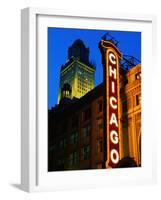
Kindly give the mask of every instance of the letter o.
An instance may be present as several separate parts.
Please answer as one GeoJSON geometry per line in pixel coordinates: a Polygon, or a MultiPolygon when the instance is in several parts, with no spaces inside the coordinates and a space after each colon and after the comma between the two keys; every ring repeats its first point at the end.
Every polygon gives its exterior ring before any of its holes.
{"type": "Polygon", "coordinates": [[[117,150],[116,149],[112,149],[110,155],[112,163],[117,164],[119,161],[119,155],[117,150]]]}

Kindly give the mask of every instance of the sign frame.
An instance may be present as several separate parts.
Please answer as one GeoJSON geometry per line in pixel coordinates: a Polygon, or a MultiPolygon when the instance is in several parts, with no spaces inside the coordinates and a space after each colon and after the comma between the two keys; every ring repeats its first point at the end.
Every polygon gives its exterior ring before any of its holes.
{"type": "Polygon", "coordinates": [[[120,143],[121,143],[120,122],[120,90],[119,69],[119,62],[122,58],[122,55],[114,44],[109,41],[103,40],[101,40],[100,43],[99,47],[101,51],[103,57],[102,59],[104,71],[105,94],[104,99],[105,103],[104,104],[106,108],[105,115],[105,121],[104,119],[105,125],[105,131],[107,134],[107,144],[108,154],[106,164],[105,164],[107,169],[108,168],[116,167],[121,157],[121,147],[120,143]],[[115,118],[114,122],[115,126],[111,125],[111,122],[112,114],[114,114],[115,118]],[[115,108],[112,109],[111,102],[111,98],[115,99],[114,106],[115,108]],[[113,131],[116,138],[117,139],[112,139],[115,141],[112,141],[111,135],[113,131]],[[114,160],[114,156],[119,159],[117,159],[117,162],[111,160],[114,160]],[[113,58],[114,59],[111,58],[110,60],[111,54],[113,58]],[[112,147],[113,145],[113,149],[111,149],[112,147]],[[113,150],[113,154],[111,154],[113,150]],[[111,77],[114,76],[113,78],[111,77]]]}

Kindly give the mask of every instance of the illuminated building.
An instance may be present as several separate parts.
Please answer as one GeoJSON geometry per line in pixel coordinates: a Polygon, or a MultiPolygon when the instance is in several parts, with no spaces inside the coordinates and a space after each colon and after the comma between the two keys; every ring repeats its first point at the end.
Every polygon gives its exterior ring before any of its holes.
{"type": "Polygon", "coordinates": [[[89,62],[89,48],[86,48],[84,44],[81,40],[77,39],[68,50],[68,60],[66,64],[61,66],[60,75],[60,81],[58,99],[58,103],[59,103],[62,97],[62,95],[61,91],[63,87],[64,84],[68,83],[71,87],[71,99],[75,97],[75,98],[79,98],[81,97],[94,88],[94,79],[95,69],[93,65],[89,62]]]}
{"type": "Polygon", "coordinates": [[[107,155],[105,159],[106,164],[106,168],[136,166],[141,166],[141,64],[136,65],[135,67],[134,62],[135,58],[131,56],[122,56],[117,47],[117,43],[112,39],[108,40],[100,40],[99,46],[102,56],[102,61],[104,72],[104,85],[105,83],[104,102],[105,107],[104,111],[105,115],[104,120],[105,128],[104,126],[104,131],[106,135],[106,143],[107,155]]]}
{"type": "MultiPolygon", "coordinates": [[[[65,97],[61,104],[58,105],[49,111],[49,135],[48,139],[49,153],[49,171],[89,169],[94,169],[105,168],[105,164],[107,153],[106,141],[107,137],[104,131],[104,105],[103,100],[104,86],[103,83],[98,86],[79,99],[71,100],[65,97]]],[[[122,131],[121,129],[122,141],[121,145],[122,147],[122,159],[118,166],[123,167],[135,166],[135,162],[139,167],[141,164],[141,123],[141,106],[140,102],[141,86],[140,74],[141,70],[141,65],[137,65],[127,72],[123,72],[124,77],[120,83],[121,87],[120,93],[121,99],[120,105],[121,109],[121,123],[122,131]]]]}
{"type": "MultiPolygon", "coordinates": [[[[103,83],[94,88],[79,98],[73,98],[72,93],[73,89],[71,82],[64,82],[61,88],[60,94],[61,96],[60,103],[53,108],[48,113],[48,171],[78,170],[85,169],[97,169],[115,167],[134,167],[141,166],[141,64],[131,66],[130,68],[123,68],[120,62],[116,62],[115,53],[112,49],[113,44],[110,44],[111,46],[108,54],[103,46],[102,54],[106,62],[110,64],[108,69],[112,69],[111,74],[117,81],[117,99],[110,100],[110,93],[107,89],[107,85],[105,73],[106,71],[104,70],[104,79],[103,83]],[[107,105],[111,104],[114,109],[116,106],[116,101],[119,108],[117,119],[119,124],[118,129],[112,129],[118,132],[118,137],[116,133],[112,136],[110,134],[110,130],[105,128],[111,121],[107,120],[107,105]],[[107,161],[108,161],[111,154],[108,148],[109,143],[108,140],[110,136],[115,145],[115,141],[119,142],[118,152],[119,158],[118,162],[113,165],[108,165],[107,161]],[[119,66],[119,73],[112,68],[112,62],[118,66],[119,66]],[[111,57],[111,63],[110,63],[107,56],[111,57]]],[[[113,160],[116,160],[115,156],[113,154],[113,160]]],[[[114,84],[111,90],[114,91],[114,84]]],[[[103,63],[105,69],[108,70],[105,67],[105,63],[103,63]]],[[[111,148],[115,148],[114,144],[111,148]]],[[[111,85],[113,80],[111,79],[111,85]]]]}
{"type": "Polygon", "coordinates": [[[128,156],[132,158],[136,161],[137,165],[140,166],[141,164],[141,65],[139,64],[133,68],[126,73],[122,80],[121,97],[121,113],[122,119],[121,117],[122,127],[122,132],[124,151],[124,157],[128,156]]]}

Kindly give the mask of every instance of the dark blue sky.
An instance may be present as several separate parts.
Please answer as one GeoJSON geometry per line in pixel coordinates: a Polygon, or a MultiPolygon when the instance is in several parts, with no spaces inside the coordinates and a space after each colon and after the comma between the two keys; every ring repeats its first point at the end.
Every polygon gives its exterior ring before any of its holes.
{"type": "Polygon", "coordinates": [[[135,57],[141,61],[141,33],[139,32],[112,31],[106,30],[107,31],[101,30],[90,30],[62,28],[48,28],[48,108],[50,108],[56,104],[57,104],[58,91],[59,87],[60,69],[61,65],[66,63],[67,59],[67,55],[68,49],[76,39],[81,39],[84,43],[86,47],[89,47],[90,51],[89,60],[96,64],[95,81],[95,86],[101,83],[103,79],[103,74],[102,69],[101,56],[100,51],[98,47],[98,44],[104,34],[108,32],[111,35],[119,42],[118,47],[122,53],[122,54],[127,55],[131,55],[135,57]]]}

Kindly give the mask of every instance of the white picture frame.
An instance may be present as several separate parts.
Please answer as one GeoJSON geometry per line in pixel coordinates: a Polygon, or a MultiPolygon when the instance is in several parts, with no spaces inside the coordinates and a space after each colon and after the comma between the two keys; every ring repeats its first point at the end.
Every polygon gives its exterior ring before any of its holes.
{"type": "Polygon", "coordinates": [[[22,65],[21,72],[21,187],[23,190],[31,192],[36,191],[49,191],[79,188],[91,188],[111,186],[122,185],[151,184],[156,182],[156,169],[155,134],[151,137],[151,133],[153,129],[152,125],[155,119],[151,116],[152,110],[151,95],[152,87],[149,81],[151,74],[151,65],[155,70],[156,50],[156,21],[155,16],[147,15],[118,14],[97,12],[93,13],[74,11],[66,11],[38,8],[27,8],[22,10],[21,23],[21,67],[22,65]],[[115,23],[115,30],[137,30],[142,31],[143,35],[142,50],[143,61],[142,66],[143,74],[143,85],[142,89],[143,95],[143,123],[142,127],[145,131],[147,135],[143,135],[143,145],[142,149],[143,157],[143,165],[141,168],[121,169],[109,170],[107,174],[107,170],[91,170],[59,172],[55,172],[47,173],[46,168],[47,162],[46,158],[47,154],[47,98],[47,87],[47,63],[46,38],[45,31],[48,26],[70,27],[89,28],[100,29],[105,28],[106,21],[110,21],[113,28],[115,23]]]}

